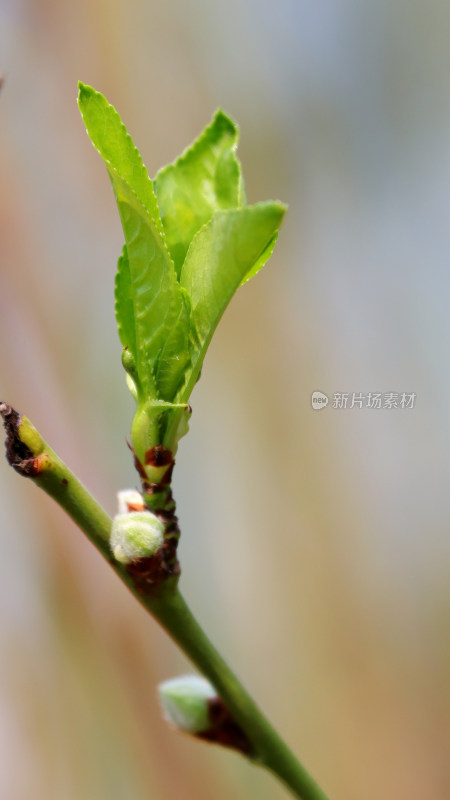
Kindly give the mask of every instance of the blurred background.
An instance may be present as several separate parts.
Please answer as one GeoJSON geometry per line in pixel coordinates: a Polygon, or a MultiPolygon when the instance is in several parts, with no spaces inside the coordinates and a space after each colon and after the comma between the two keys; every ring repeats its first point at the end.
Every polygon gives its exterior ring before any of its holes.
{"type": "MultiPolygon", "coordinates": [[[[75,101],[78,78],[99,88],[120,111],[152,175],[196,136],[220,104],[241,123],[241,153],[249,202],[275,197],[291,206],[273,258],[262,274],[239,292],[220,325],[194,396],[191,431],[178,450],[175,489],[181,526],[182,590],[202,623],[267,713],[333,800],[450,798],[450,702],[449,371],[450,135],[450,8],[446,0],[381,0],[375,4],[346,0],[231,0],[227,3],[141,0],[0,0],[0,288],[0,397],[25,412],[111,514],[115,512],[116,490],[138,484],[126,442],[133,409],[121,365],[113,309],[113,281],[123,237],[106,171],[87,138],[75,101]],[[333,393],[416,393],[413,409],[333,408],[333,393]],[[310,394],[319,389],[331,398],[326,409],[313,411],[310,394]]],[[[0,796],[9,800],[281,800],[289,795],[274,779],[235,755],[176,734],[161,719],[155,688],[159,681],[191,669],[174,645],[136,603],[83,536],[54,504],[0,461],[0,796]]]]}

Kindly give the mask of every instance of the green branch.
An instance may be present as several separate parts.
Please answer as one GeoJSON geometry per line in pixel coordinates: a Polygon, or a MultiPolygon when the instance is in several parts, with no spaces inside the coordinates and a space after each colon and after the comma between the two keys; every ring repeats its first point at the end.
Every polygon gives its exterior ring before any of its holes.
{"type": "Polygon", "coordinates": [[[295,796],[304,800],[327,800],[326,796],[309,775],[271,725],[210,641],[191,612],[173,580],[167,580],[157,596],[141,595],[129,569],[114,558],[109,545],[112,520],[64,463],[46,443],[28,419],[4,403],[0,403],[0,411],[7,435],[6,444],[7,459],[13,468],[21,475],[29,478],[54,499],[69,515],[97,548],[139,601],[158,621],[198,669],[213,685],[228,711],[244,733],[251,745],[251,756],[254,761],[270,770],[285,783],[295,796]]]}
{"type": "Polygon", "coordinates": [[[232,715],[245,732],[254,749],[255,761],[269,769],[289,787],[294,795],[305,800],[327,800],[327,797],[297,759],[245,689],[206,635],[193,615],[179,591],[163,599],[160,606],[151,608],[144,603],[203,675],[209,679],[232,715]]]}

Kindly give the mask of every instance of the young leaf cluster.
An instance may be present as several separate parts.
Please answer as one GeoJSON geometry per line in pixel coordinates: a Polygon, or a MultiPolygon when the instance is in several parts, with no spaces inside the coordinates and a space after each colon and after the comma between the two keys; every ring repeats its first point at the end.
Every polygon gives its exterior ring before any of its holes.
{"type": "Polygon", "coordinates": [[[221,316],[238,287],[254,276],[270,257],[285,210],[284,204],[271,201],[247,206],[240,163],[236,155],[238,126],[220,109],[195,142],[173,163],[161,169],[152,182],[139,153],[118,114],[101,93],[80,82],[78,104],[91,141],[103,159],[111,180],[126,240],[118,264],[116,283],[116,314],[119,336],[124,348],[123,362],[128,374],[128,384],[137,401],[137,411],[132,431],[133,445],[138,453],[158,443],[163,443],[173,451],[187,426],[182,424],[190,394],[199,376],[208,345],[221,316]]]}

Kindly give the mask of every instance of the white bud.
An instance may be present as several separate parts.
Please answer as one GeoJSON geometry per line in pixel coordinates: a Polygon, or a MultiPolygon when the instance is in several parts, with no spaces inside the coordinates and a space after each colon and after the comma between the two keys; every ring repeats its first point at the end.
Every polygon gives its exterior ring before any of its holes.
{"type": "Polygon", "coordinates": [[[116,560],[122,563],[127,564],[137,559],[152,557],[162,545],[164,540],[164,526],[155,515],[148,511],[137,511],[132,513],[118,514],[113,520],[110,539],[111,549],[116,560]]]}
{"type": "Polygon", "coordinates": [[[209,705],[208,701],[216,697],[217,693],[213,686],[204,678],[196,675],[185,675],[165,681],[159,685],[158,690],[165,718],[179,729],[193,734],[207,731],[211,725],[209,714],[209,705]]]}
{"type": "Polygon", "coordinates": [[[118,513],[123,514],[135,511],[144,511],[146,508],[143,496],[135,489],[125,489],[127,490],[122,490],[117,493],[118,507],[118,513]]]}

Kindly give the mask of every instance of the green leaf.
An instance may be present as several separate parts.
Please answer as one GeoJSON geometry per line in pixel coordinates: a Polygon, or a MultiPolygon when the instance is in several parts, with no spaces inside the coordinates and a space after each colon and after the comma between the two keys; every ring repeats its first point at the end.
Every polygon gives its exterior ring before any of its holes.
{"type": "Polygon", "coordinates": [[[126,240],[133,294],[137,352],[137,371],[142,388],[147,395],[151,395],[154,380],[160,398],[169,401],[175,400],[177,392],[184,380],[184,373],[190,361],[189,344],[189,317],[183,293],[177,282],[173,266],[164,250],[158,247],[151,229],[136,199],[131,193],[127,197],[123,187],[118,187],[117,200],[126,240]]]}
{"type": "Polygon", "coordinates": [[[271,256],[273,252],[278,236],[278,231],[277,231],[259,257],[247,275],[245,276],[240,285],[244,285],[246,283],[258,273],[267,262],[271,256]]]}
{"type": "Polygon", "coordinates": [[[172,164],[165,167],[158,172],[154,180],[154,184],[169,249],[179,277],[190,242],[198,230],[219,210],[239,207],[245,203],[245,198],[241,168],[235,152],[238,141],[238,127],[223,111],[219,110],[197,140],[172,164]]]}
{"type": "Polygon", "coordinates": [[[158,205],[151,180],[139,152],[115,108],[109,104],[104,96],[91,87],[79,82],[78,105],[90,139],[104,161],[114,186],[115,179],[119,179],[126,184],[136,195],[162,237],[164,236],[158,205]]]}
{"type": "Polygon", "coordinates": [[[182,269],[180,282],[189,294],[191,303],[191,344],[193,368],[183,394],[183,400],[188,399],[196,380],[212,335],[226,307],[240,284],[267,260],[274,246],[274,239],[287,207],[278,202],[266,202],[234,210],[218,212],[195,236],[190,246],[182,269]]]}
{"type": "Polygon", "coordinates": [[[115,309],[117,326],[120,340],[124,348],[128,348],[132,354],[137,361],[136,333],[135,329],[134,306],[134,299],[131,280],[130,270],[126,245],[124,245],[121,255],[119,258],[115,282],[115,309]]]}
{"type": "Polygon", "coordinates": [[[178,284],[173,264],[167,248],[157,203],[152,184],[142,160],[118,114],[102,95],[90,87],[80,84],[79,105],[89,137],[105,162],[113,186],[125,236],[127,258],[119,261],[118,285],[125,289],[125,300],[117,303],[119,335],[131,340],[134,347],[138,377],[142,389],[147,396],[155,396],[155,383],[158,397],[171,402],[184,381],[184,374],[190,360],[189,345],[189,317],[183,293],[178,284]],[[134,341],[131,332],[133,322],[135,331],[134,341]]]}

